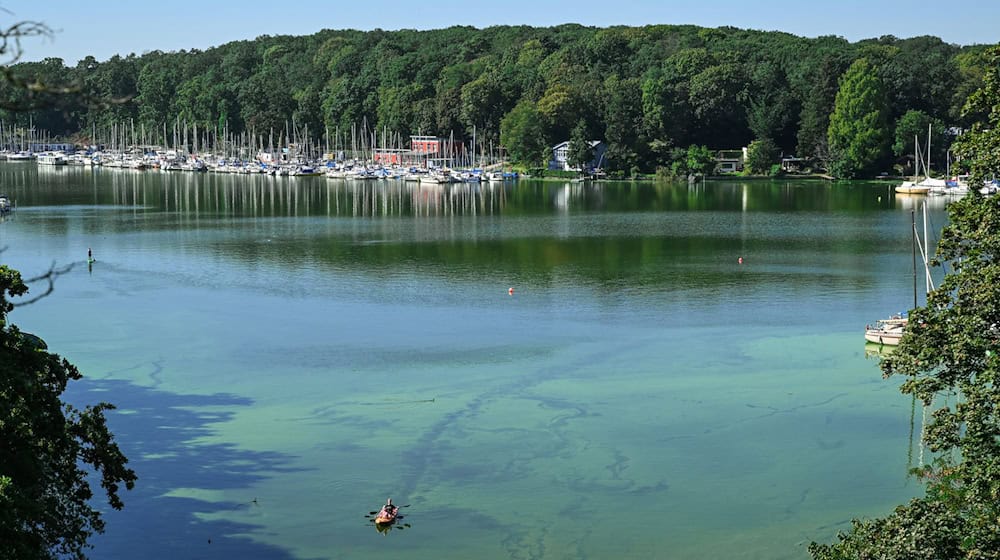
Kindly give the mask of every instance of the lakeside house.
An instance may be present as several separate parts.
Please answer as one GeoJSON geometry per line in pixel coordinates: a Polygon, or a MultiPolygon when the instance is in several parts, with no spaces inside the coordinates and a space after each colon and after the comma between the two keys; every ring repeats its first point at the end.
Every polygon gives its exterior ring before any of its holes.
{"type": "Polygon", "coordinates": [[[780,161],[781,170],[788,173],[799,173],[805,168],[808,163],[807,159],[794,156],[783,156],[780,161]]]}
{"type": "Polygon", "coordinates": [[[733,150],[721,150],[717,151],[716,160],[716,173],[737,173],[742,171],[747,157],[747,146],[741,149],[733,150]]]}
{"type": "Polygon", "coordinates": [[[548,165],[548,169],[552,170],[573,171],[589,171],[600,168],[603,164],[605,154],[607,147],[603,141],[595,140],[591,140],[589,143],[593,152],[593,159],[582,167],[583,169],[571,166],[568,161],[569,141],[562,142],[552,147],[552,158],[548,165]]]}

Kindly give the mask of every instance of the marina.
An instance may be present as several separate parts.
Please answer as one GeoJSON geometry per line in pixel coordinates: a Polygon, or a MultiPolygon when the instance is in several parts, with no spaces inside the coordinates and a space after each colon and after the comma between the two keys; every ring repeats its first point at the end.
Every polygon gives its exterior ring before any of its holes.
{"type": "Polygon", "coordinates": [[[78,165],[134,170],[203,172],[250,175],[257,174],[276,176],[325,176],[329,178],[358,180],[381,179],[413,180],[439,184],[457,182],[483,182],[508,180],[517,178],[517,173],[500,171],[502,164],[493,171],[484,171],[481,167],[454,171],[447,167],[427,167],[425,161],[423,166],[381,165],[376,162],[357,159],[336,161],[326,160],[312,160],[294,158],[281,162],[269,152],[257,154],[257,158],[247,161],[229,159],[218,154],[180,155],[171,150],[155,150],[140,154],[125,152],[82,152],[78,153],[44,152],[39,154],[14,152],[0,153],[0,160],[21,161],[36,161],[38,165],[49,166],[78,165]]]}
{"type": "Polygon", "coordinates": [[[266,137],[252,133],[233,134],[202,130],[177,120],[169,136],[165,124],[161,135],[121,124],[99,132],[95,128],[92,135],[108,139],[88,146],[49,141],[47,133],[32,128],[29,135],[0,121],[0,161],[35,162],[46,167],[67,165],[135,170],[206,172],[233,174],[307,177],[324,175],[329,178],[358,180],[391,179],[441,184],[456,182],[483,182],[513,180],[518,176],[492,146],[477,144],[474,133],[469,144],[455,141],[453,133],[449,138],[415,135],[404,140],[401,136],[384,131],[369,130],[366,124],[347,134],[324,132],[322,144],[310,138],[308,127],[299,129],[293,125],[275,138],[273,129],[266,137]],[[160,139],[163,144],[153,145],[154,138],[160,139]]]}

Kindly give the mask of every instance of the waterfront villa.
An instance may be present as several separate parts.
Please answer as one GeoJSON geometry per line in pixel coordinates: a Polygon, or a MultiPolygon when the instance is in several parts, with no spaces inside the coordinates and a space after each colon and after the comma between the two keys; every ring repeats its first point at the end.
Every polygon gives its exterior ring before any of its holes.
{"type": "Polygon", "coordinates": [[[717,165],[716,168],[716,173],[736,173],[742,171],[747,157],[747,146],[741,149],[733,150],[718,150],[716,158],[717,165]]]}
{"type": "MultiPolygon", "coordinates": [[[[552,147],[552,159],[548,165],[549,170],[580,171],[581,169],[570,166],[568,161],[569,141],[564,141],[552,147]]],[[[592,139],[589,143],[593,152],[593,159],[583,166],[583,170],[591,170],[600,168],[603,164],[607,145],[602,141],[592,139]]]]}

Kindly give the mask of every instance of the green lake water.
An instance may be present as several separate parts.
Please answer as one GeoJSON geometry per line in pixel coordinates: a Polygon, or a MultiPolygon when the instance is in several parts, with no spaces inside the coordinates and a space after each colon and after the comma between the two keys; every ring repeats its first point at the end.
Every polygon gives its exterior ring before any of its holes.
{"type": "MultiPolygon", "coordinates": [[[[480,559],[689,558],[803,559],[810,540],[829,541],[855,517],[883,515],[921,490],[906,471],[919,457],[912,418],[921,414],[865,353],[864,324],[912,306],[911,210],[920,199],[893,196],[891,183],[757,182],[563,184],[548,182],[441,186],[303,178],[45,168],[13,162],[0,165],[0,189],[15,198],[19,209],[0,224],[0,260],[30,276],[74,262],[47,299],[15,310],[10,319],[80,367],[86,377],[66,394],[78,406],[107,399],[119,406],[109,420],[140,479],[121,512],[107,512],[107,533],[94,539],[93,559],[255,558],[348,559],[397,553],[413,560],[468,557],[480,559]],[[405,507],[401,528],[381,533],[364,516],[390,496],[405,507]]],[[[931,198],[930,226],[944,225],[944,202],[931,198]]]]}

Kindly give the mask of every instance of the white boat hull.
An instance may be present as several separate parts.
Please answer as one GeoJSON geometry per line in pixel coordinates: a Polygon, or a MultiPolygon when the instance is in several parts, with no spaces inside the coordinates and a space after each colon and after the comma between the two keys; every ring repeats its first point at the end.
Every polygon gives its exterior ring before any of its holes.
{"type": "Polygon", "coordinates": [[[899,344],[906,326],[908,322],[907,318],[898,315],[885,319],[879,320],[873,325],[866,326],[865,331],[865,337],[866,341],[884,345],[890,345],[894,346],[899,344]]]}
{"type": "Polygon", "coordinates": [[[907,181],[894,188],[896,193],[905,194],[927,194],[931,191],[931,187],[907,181]]]}
{"type": "Polygon", "coordinates": [[[902,331],[897,332],[893,332],[877,329],[866,329],[865,336],[866,341],[884,345],[888,345],[895,346],[899,344],[902,336],[902,331]]]}

